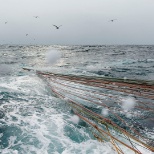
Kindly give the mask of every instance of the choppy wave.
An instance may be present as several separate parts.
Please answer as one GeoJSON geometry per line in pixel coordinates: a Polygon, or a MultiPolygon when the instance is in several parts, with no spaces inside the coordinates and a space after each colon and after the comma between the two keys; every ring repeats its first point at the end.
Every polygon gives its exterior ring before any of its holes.
{"type": "Polygon", "coordinates": [[[30,153],[28,154],[35,153],[100,153],[104,152],[110,153],[112,150],[108,144],[103,145],[99,143],[90,136],[90,132],[86,130],[89,128],[82,126],[78,127],[76,125],[72,124],[70,120],[71,114],[64,102],[50,95],[44,83],[38,78],[34,76],[24,76],[20,77],[11,77],[7,79],[1,77],[1,99],[0,97],[1,102],[0,109],[1,113],[0,124],[0,133],[1,149],[1,153],[30,153]],[[104,149],[109,146],[108,150],[104,149]]]}
{"type": "MultiPolygon", "coordinates": [[[[70,119],[72,115],[71,109],[66,105],[64,101],[55,97],[45,82],[36,76],[34,72],[26,72],[22,70],[22,67],[29,67],[68,74],[82,74],[100,76],[118,77],[122,78],[124,77],[150,80],[154,79],[154,46],[14,46],[0,46],[0,58],[1,56],[0,65],[1,65],[0,72],[0,152],[3,154],[36,154],[47,154],[51,153],[56,154],[91,154],[106,154],[115,153],[110,143],[99,143],[93,136],[91,132],[92,131],[90,127],[82,122],[77,125],[72,123],[70,119]],[[51,66],[45,62],[45,56],[46,52],[53,49],[60,51],[62,56],[59,62],[51,66]]],[[[129,153],[131,152],[124,148],[125,153],[129,153]]],[[[152,132],[145,132],[148,134],[152,136],[152,132]]],[[[147,151],[142,150],[144,154],[147,151]]]]}

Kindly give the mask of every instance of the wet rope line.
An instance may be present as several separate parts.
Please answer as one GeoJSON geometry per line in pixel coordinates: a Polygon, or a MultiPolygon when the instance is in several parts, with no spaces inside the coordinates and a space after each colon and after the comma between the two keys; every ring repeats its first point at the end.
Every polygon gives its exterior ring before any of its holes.
{"type": "MultiPolygon", "coordinates": [[[[106,137],[111,144],[115,147],[115,141],[113,145],[113,142],[108,138],[110,137],[119,143],[130,149],[136,153],[141,154],[141,152],[140,151],[135,149],[135,141],[132,148],[131,145],[127,144],[124,142],[118,139],[109,133],[102,129],[96,124],[95,124],[89,119],[82,115],[84,110],[84,114],[88,114],[91,118],[92,119],[94,118],[95,120],[104,125],[107,126],[108,129],[109,127],[108,125],[115,127],[117,127],[118,131],[122,131],[121,134],[124,134],[130,137],[131,139],[140,143],[144,146],[141,146],[150,150],[154,150],[153,148],[147,145],[143,142],[132,136],[127,132],[109,120],[105,118],[103,118],[95,113],[87,109],[81,105],[75,103],[73,100],[69,99],[68,98],[68,102],[72,107],[76,115],[78,115],[81,119],[87,123],[99,132],[102,136],[102,140],[104,140],[104,136],[106,137]]],[[[65,98],[65,96],[61,94],[54,89],[51,90],[57,95],[57,96],[61,98],[65,98]]],[[[116,142],[116,150],[119,146],[116,142]]],[[[121,148],[117,150],[120,151],[121,151],[121,148]]],[[[119,153],[123,153],[125,152],[121,152],[119,153]]]]}
{"type": "Polygon", "coordinates": [[[137,146],[141,146],[141,147],[154,152],[154,147],[149,143],[153,143],[153,139],[147,137],[140,134],[140,131],[136,129],[130,122],[121,115],[115,113],[113,109],[120,109],[121,99],[117,95],[117,91],[121,95],[126,95],[123,93],[132,94],[134,96],[138,95],[139,99],[137,102],[137,106],[134,107],[134,110],[139,110],[146,112],[153,112],[153,101],[154,97],[152,94],[154,90],[154,85],[153,81],[146,82],[142,81],[129,80],[125,82],[120,79],[112,79],[110,78],[106,79],[90,77],[70,75],[66,75],[44,72],[36,71],[36,74],[46,81],[52,92],[58,97],[63,99],[72,109],[77,116],[88,124],[92,128],[96,131],[92,133],[97,140],[101,142],[110,142],[114,149],[118,154],[124,154],[123,147],[125,147],[137,154],[141,154],[141,152],[137,146]],[[94,110],[93,106],[105,109],[109,109],[109,116],[107,117],[101,114],[94,110]],[[102,97],[105,97],[113,100],[117,104],[113,105],[112,101],[104,101],[102,97]],[[114,93],[112,95],[108,94],[108,90],[112,90],[110,91],[114,93]],[[116,95],[114,94],[116,91],[116,95]],[[116,119],[116,121],[113,120],[116,119]]]}
{"type": "MultiPolygon", "coordinates": [[[[154,103],[151,103],[151,102],[141,102],[141,101],[137,101],[138,103],[141,103],[144,104],[147,107],[147,111],[149,107],[149,110],[153,110],[154,107],[154,103]],[[150,104],[150,107],[147,106],[148,104],[150,104]]],[[[108,97],[111,97],[115,99],[116,98],[115,96],[110,96],[110,95],[107,95],[103,93],[98,93],[99,92],[93,91],[93,93],[95,93],[95,94],[103,95],[108,97]]],[[[43,74],[43,76],[44,76],[51,79],[51,77],[49,75],[45,75],[43,74]]],[[[67,81],[69,81],[70,83],[74,83],[74,82],[71,82],[68,79],[67,81]]],[[[57,78],[52,76],[52,78],[57,78]]],[[[66,80],[61,80],[61,81],[66,81],[66,80]]],[[[135,95],[133,97],[137,98],[135,95]]],[[[59,83],[62,84],[62,83],[59,83]]],[[[81,87],[80,90],[81,90],[81,87]]],[[[79,83],[81,85],[80,83],[79,83]]],[[[70,84],[69,85],[70,86],[70,84]]],[[[57,77],[58,78],[58,77],[57,77]]],[[[57,82],[57,81],[56,81],[57,82]]],[[[67,86],[68,86],[68,85],[67,86]]],[[[89,85],[88,86],[89,86],[89,85]]],[[[76,89],[77,89],[77,88],[76,89]]],[[[87,90],[86,90],[87,91],[87,90]]]]}
{"type": "MultiPolygon", "coordinates": [[[[122,100],[115,96],[108,95],[103,93],[93,92],[92,92],[89,90],[83,89],[76,87],[69,86],[71,85],[69,83],[69,85],[61,83],[62,82],[59,82],[53,78],[50,78],[50,81],[53,81],[53,83],[56,83],[63,86],[64,87],[71,88],[73,91],[73,88],[76,92],[78,90],[84,92],[82,91],[86,92],[85,91],[90,93],[95,94],[102,96],[106,96],[112,98],[116,100],[116,102],[121,103],[122,100]]],[[[135,108],[143,109],[146,110],[154,112],[154,108],[152,108],[147,105],[146,104],[146,103],[139,101],[137,101],[137,103],[141,103],[141,104],[145,105],[145,107],[139,106],[135,106],[135,108]]],[[[102,99],[95,96],[89,96],[98,100],[100,100],[102,99]]]]}
{"type": "MultiPolygon", "coordinates": [[[[63,92],[69,94],[71,94],[77,97],[87,101],[90,103],[93,103],[104,107],[108,109],[110,112],[111,113],[116,117],[118,118],[116,119],[118,119],[126,126],[127,125],[125,121],[119,116],[116,114],[111,110],[110,111],[110,107],[109,107],[105,104],[102,102],[103,103],[99,103],[95,101],[89,99],[85,97],[82,97],[85,95],[81,94],[83,95],[81,96],[75,94],[75,92],[71,93],[71,92],[58,87],[51,85],[54,89],[56,89],[59,93],[63,92]]],[[[128,126],[130,130],[132,130],[134,133],[135,134],[141,138],[143,139],[145,138],[134,129],[128,126]]]]}
{"type": "MultiPolygon", "coordinates": [[[[43,75],[57,76],[55,77],[59,78],[68,79],[69,81],[73,80],[71,81],[77,81],[81,83],[91,84],[96,86],[103,86],[101,87],[105,86],[106,88],[110,88],[111,85],[113,89],[114,88],[121,88],[122,90],[122,87],[127,90],[132,91],[130,92],[136,91],[137,93],[135,94],[139,93],[141,93],[137,91],[142,91],[143,94],[144,92],[146,97],[146,94],[151,95],[153,95],[154,89],[154,85],[143,85],[143,83],[141,84],[135,84],[137,83],[132,84],[132,83],[119,82],[114,79],[115,81],[104,81],[103,79],[99,81],[97,79],[81,78],[72,76],[74,77],[72,77],[69,75],[63,75],[59,74],[61,75],[50,73],[49,73],[39,72],[39,71],[37,72],[43,75]],[[113,87],[116,86],[118,87],[113,87]]],[[[138,83],[140,81],[136,82],[138,83]]],[[[154,84],[153,81],[152,83],[154,84]]]]}

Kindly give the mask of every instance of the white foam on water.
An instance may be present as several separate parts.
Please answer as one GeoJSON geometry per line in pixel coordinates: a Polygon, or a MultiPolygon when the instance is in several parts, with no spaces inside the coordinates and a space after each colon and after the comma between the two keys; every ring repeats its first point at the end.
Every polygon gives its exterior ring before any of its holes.
{"type": "Polygon", "coordinates": [[[106,65],[98,64],[94,64],[96,65],[89,65],[85,68],[92,71],[104,69],[105,70],[110,70],[112,68],[110,66],[106,65]]]}
{"type": "MultiPolygon", "coordinates": [[[[43,82],[39,78],[32,76],[33,77],[25,76],[23,77],[13,77],[7,81],[3,77],[3,82],[1,81],[1,87],[15,92],[19,92],[25,94],[25,95],[26,101],[22,100],[21,101],[11,100],[0,105],[0,109],[4,111],[5,115],[0,121],[0,125],[3,127],[7,126],[7,130],[9,129],[13,132],[10,132],[8,141],[8,146],[0,150],[1,154],[17,154],[24,153],[29,154],[33,153],[42,154],[48,154],[52,153],[59,154],[73,154],[71,153],[78,154],[112,154],[116,153],[108,142],[104,143],[101,143],[97,141],[92,139],[88,133],[84,128],[79,128],[74,126],[75,130],[80,134],[77,135],[87,136],[82,142],[78,142],[72,139],[66,134],[65,129],[66,126],[70,125],[70,121],[68,113],[64,113],[57,110],[58,109],[52,106],[56,103],[53,97],[49,95],[47,95],[47,91],[43,82]]],[[[2,132],[0,135],[0,141],[4,135],[2,132]]],[[[126,151],[128,149],[123,148],[126,153],[131,153],[126,151]]],[[[78,121],[78,118],[75,118],[75,121],[78,121]]],[[[20,95],[16,97],[21,97],[20,95]]],[[[56,107],[61,107],[60,105],[56,107]]]]}
{"type": "MultiPolygon", "coordinates": [[[[18,109],[13,109],[17,102],[12,102],[11,105],[13,110],[9,112],[6,115],[5,123],[9,126],[14,126],[18,128],[22,131],[22,135],[17,137],[21,138],[19,139],[18,140],[16,136],[10,136],[9,141],[8,140],[9,146],[1,151],[3,154],[8,153],[8,154],[13,153],[18,153],[18,152],[17,150],[12,150],[16,146],[21,148],[19,149],[22,149],[19,153],[25,153],[29,154],[33,152],[34,152],[38,154],[44,153],[42,154],[56,153],[65,153],[69,154],[74,153],[96,153],[101,154],[102,152],[107,153],[113,152],[112,149],[107,143],[103,145],[103,144],[89,138],[88,140],[83,142],[79,143],[72,141],[69,137],[65,135],[64,128],[66,124],[67,126],[67,122],[63,116],[63,114],[57,113],[56,109],[50,108],[45,108],[44,106],[44,112],[40,114],[38,113],[36,109],[31,105],[31,107],[33,107],[33,112],[27,116],[22,115],[22,114],[20,110],[26,106],[26,102],[16,108],[20,108],[18,109]],[[60,152],[58,150],[60,147],[64,149],[60,152]],[[27,137],[29,138],[26,143],[25,141],[24,141],[27,137]],[[13,117],[16,118],[17,122],[12,119],[13,117]],[[39,143],[35,143],[35,139],[37,139],[39,143]],[[107,151],[106,148],[107,145],[109,148],[107,151]],[[54,149],[52,149],[51,145],[53,145],[54,149]]],[[[83,135],[87,133],[82,130],[80,131],[83,135]]]]}
{"type": "Polygon", "coordinates": [[[17,150],[7,149],[5,149],[1,151],[0,150],[1,154],[19,154],[17,150]]]}
{"type": "MultiPolygon", "coordinates": [[[[65,130],[65,126],[69,125],[70,121],[68,113],[64,113],[58,112],[56,108],[52,107],[55,102],[53,97],[47,95],[45,87],[43,82],[36,77],[32,76],[33,77],[25,76],[23,77],[12,77],[6,81],[4,78],[0,86],[6,90],[10,91],[19,92],[25,94],[24,98],[26,98],[26,101],[23,100],[19,101],[12,99],[5,103],[0,105],[0,109],[4,111],[5,115],[0,121],[0,125],[3,127],[7,127],[7,131],[10,129],[9,137],[7,141],[8,145],[7,147],[3,147],[0,151],[3,154],[17,154],[24,153],[29,154],[33,153],[42,154],[56,153],[60,154],[61,153],[65,154],[65,153],[69,154],[74,153],[95,153],[99,154],[104,153],[111,153],[112,149],[107,143],[102,145],[102,142],[101,144],[95,140],[93,140],[85,130],[80,128],[74,127],[81,135],[86,136],[86,139],[82,142],[78,143],[73,140],[68,136],[66,134],[65,130]],[[104,148],[108,145],[109,149],[104,148]]],[[[76,124],[79,119],[78,116],[74,117],[76,124]]],[[[4,135],[2,132],[0,135],[0,141],[4,135]]],[[[22,96],[17,96],[18,98],[22,96]]]]}
{"type": "Polygon", "coordinates": [[[142,154],[154,154],[154,152],[148,150],[140,146],[136,146],[136,148],[140,151],[141,151],[142,154]]]}
{"type": "Polygon", "coordinates": [[[63,154],[73,154],[71,153],[76,154],[112,154],[110,153],[115,154],[115,150],[114,152],[113,150],[109,145],[108,143],[101,143],[95,140],[89,140],[81,143],[76,144],[78,143],[73,143],[65,149],[62,153],[63,154]]]}
{"type": "Polygon", "coordinates": [[[0,87],[4,89],[4,88],[8,90],[9,91],[22,93],[32,95],[36,94],[39,95],[39,94],[42,95],[42,93],[47,93],[46,86],[41,79],[36,76],[18,76],[20,77],[16,77],[0,78],[0,87]]]}
{"type": "Polygon", "coordinates": [[[147,59],[147,62],[154,62],[154,59],[147,59]]]}

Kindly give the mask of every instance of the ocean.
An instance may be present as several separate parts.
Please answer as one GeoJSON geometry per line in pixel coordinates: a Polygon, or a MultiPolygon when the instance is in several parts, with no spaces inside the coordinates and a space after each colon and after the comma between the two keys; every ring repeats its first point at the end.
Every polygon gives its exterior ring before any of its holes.
{"type": "MultiPolygon", "coordinates": [[[[82,122],[76,124],[71,121],[73,114],[71,108],[61,99],[56,97],[51,91],[47,84],[33,71],[26,71],[22,69],[24,67],[64,74],[83,75],[101,77],[110,77],[126,79],[154,80],[154,46],[146,45],[117,45],[71,46],[49,45],[0,45],[0,153],[5,154],[112,154],[116,153],[108,142],[98,142],[91,133],[91,128],[82,122]],[[57,62],[53,64],[49,64],[46,60],[46,53],[51,51],[57,51],[61,53],[61,58],[57,60],[57,62]]],[[[150,123],[146,126],[147,134],[153,136],[154,136],[154,124],[150,123]]],[[[125,152],[128,153],[126,148],[125,152]]]]}

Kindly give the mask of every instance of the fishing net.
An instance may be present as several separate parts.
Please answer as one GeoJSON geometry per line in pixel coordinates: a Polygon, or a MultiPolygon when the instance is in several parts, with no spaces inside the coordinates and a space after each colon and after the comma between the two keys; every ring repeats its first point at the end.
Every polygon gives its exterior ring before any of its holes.
{"type": "MultiPolygon", "coordinates": [[[[54,94],[58,97],[64,100],[71,107],[73,111],[79,118],[87,123],[92,128],[92,134],[98,141],[103,142],[110,142],[114,149],[118,154],[124,154],[124,147],[131,151],[135,153],[142,153],[139,149],[144,148],[148,151],[154,152],[154,141],[153,136],[149,133],[153,133],[154,121],[154,81],[133,80],[99,77],[68,75],[40,71],[36,71],[36,74],[44,80],[45,80],[48,85],[54,94]]],[[[29,70],[31,69],[23,68],[29,70]]]]}

